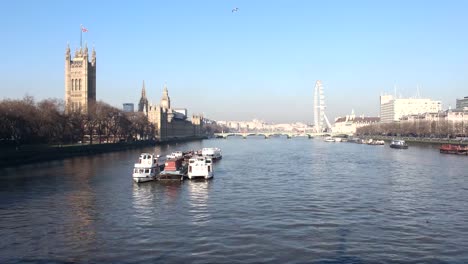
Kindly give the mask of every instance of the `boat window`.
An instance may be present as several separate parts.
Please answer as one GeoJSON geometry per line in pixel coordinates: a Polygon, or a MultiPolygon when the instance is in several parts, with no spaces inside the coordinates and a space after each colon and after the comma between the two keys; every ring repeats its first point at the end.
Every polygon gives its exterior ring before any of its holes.
{"type": "Polygon", "coordinates": [[[211,166],[208,166],[208,172],[211,172],[211,166]]]}
{"type": "Polygon", "coordinates": [[[145,173],[149,173],[149,169],[147,169],[146,168],[145,173]]]}

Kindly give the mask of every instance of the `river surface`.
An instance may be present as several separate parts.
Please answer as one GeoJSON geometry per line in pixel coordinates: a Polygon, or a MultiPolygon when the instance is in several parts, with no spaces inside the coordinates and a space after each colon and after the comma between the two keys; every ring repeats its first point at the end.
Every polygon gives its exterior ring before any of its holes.
{"type": "Polygon", "coordinates": [[[293,138],[272,138],[267,140],[257,137],[245,139],[235,137],[226,139],[215,139],[169,145],[69,159],[0,170],[0,263],[282,263],[468,263],[468,157],[442,154],[435,147],[410,145],[408,150],[391,149],[387,146],[372,146],[349,143],[326,143],[319,139],[293,138]],[[214,179],[207,181],[187,181],[172,184],[156,182],[134,184],[131,178],[132,167],[141,152],[164,154],[177,150],[201,149],[203,147],[220,147],[224,158],[216,163],[214,179]]]}

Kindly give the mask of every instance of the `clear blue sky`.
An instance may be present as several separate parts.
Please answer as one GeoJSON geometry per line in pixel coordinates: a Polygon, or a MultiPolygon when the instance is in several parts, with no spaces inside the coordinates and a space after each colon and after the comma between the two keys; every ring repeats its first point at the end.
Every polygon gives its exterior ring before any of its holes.
{"type": "Polygon", "coordinates": [[[384,91],[393,93],[395,84],[400,95],[415,96],[418,84],[421,96],[443,101],[444,108],[455,105],[455,99],[468,95],[468,1],[251,1],[91,1],[19,1],[2,2],[0,56],[1,93],[3,98],[21,98],[26,94],[34,96],[38,100],[49,98],[64,98],[64,53],[68,41],[73,51],[79,44],[80,23],[90,30],[82,36],[89,46],[95,45],[97,56],[97,98],[120,108],[124,102],[138,103],[142,81],[146,82],[148,99],[157,104],[161,97],[163,85],[167,83],[173,106],[187,108],[190,113],[204,113],[207,117],[219,120],[249,120],[256,118],[274,122],[313,121],[313,90],[316,79],[324,82],[328,117],[332,118],[350,113],[353,108],[357,114],[379,115],[379,94],[384,91]],[[239,8],[237,12],[230,12],[235,7],[239,8]]]}

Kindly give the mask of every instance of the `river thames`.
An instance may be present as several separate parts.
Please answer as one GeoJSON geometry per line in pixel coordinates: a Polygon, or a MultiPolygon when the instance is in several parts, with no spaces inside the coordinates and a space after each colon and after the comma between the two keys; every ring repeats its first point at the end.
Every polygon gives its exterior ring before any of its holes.
{"type": "Polygon", "coordinates": [[[372,146],[349,143],[327,143],[320,139],[292,138],[245,138],[215,139],[81,157],[0,170],[0,263],[260,263],[468,263],[468,157],[440,154],[435,147],[410,145],[409,150],[398,150],[383,146],[372,146]],[[135,184],[130,177],[133,165],[142,151],[165,155],[177,150],[201,149],[203,147],[220,147],[224,158],[216,163],[214,179],[207,181],[186,181],[179,183],[154,182],[135,184]]]}

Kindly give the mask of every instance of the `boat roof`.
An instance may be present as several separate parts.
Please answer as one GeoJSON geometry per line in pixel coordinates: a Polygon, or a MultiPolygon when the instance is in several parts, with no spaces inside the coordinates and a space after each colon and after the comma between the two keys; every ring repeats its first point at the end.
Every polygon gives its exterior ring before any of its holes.
{"type": "Polygon", "coordinates": [[[193,156],[193,157],[189,159],[189,161],[198,160],[202,161],[205,160],[213,160],[209,157],[203,156],[193,156]]]}
{"type": "Polygon", "coordinates": [[[145,156],[156,156],[154,154],[148,153],[142,153],[141,152],[140,157],[145,156]]]}

